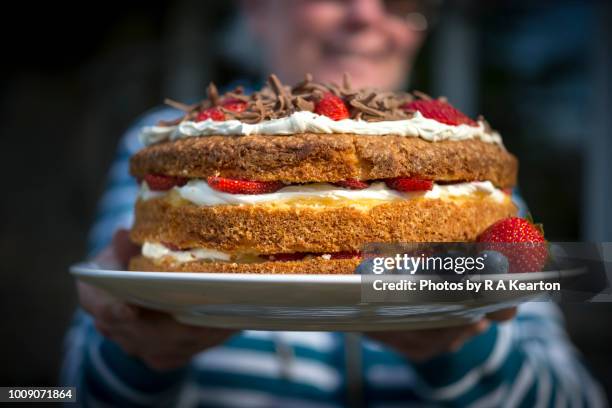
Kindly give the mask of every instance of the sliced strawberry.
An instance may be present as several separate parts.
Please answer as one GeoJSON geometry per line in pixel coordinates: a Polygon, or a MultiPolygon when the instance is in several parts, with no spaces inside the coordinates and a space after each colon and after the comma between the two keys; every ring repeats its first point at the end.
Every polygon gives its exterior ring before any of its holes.
{"type": "Polygon", "coordinates": [[[147,184],[150,190],[157,191],[166,191],[176,186],[182,186],[186,184],[188,180],[187,178],[170,176],[155,174],[148,174],[144,176],[144,180],[147,184]]]}
{"type": "Polygon", "coordinates": [[[265,259],[269,261],[282,261],[280,262],[289,261],[294,261],[301,260],[306,257],[310,253],[280,253],[276,254],[260,255],[260,257],[265,259]]]}
{"type": "Polygon", "coordinates": [[[512,195],[513,191],[513,188],[505,188],[502,190],[505,194],[509,195],[512,195]]]}
{"type": "Polygon", "coordinates": [[[238,99],[234,98],[228,98],[223,101],[223,102],[222,106],[226,109],[235,112],[239,113],[244,111],[247,107],[247,103],[238,99]]]}
{"type": "Polygon", "coordinates": [[[161,244],[167,248],[173,251],[181,251],[184,250],[180,247],[172,243],[166,241],[162,241],[161,244]]]}
{"type": "Polygon", "coordinates": [[[481,247],[485,249],[490,249],[503,253],[509,261],[509,273],[526,272],[534,272],[542,270],[548,258],[548,248],[543,233],[537,226],[525,219],[517,217],[511,217],[496,222],[487,229],[478,237],[477,241],[482,243],[481,247]]]}
{"type": "Polygon", "coordinates": [[[477,123],[466,115],[461,112],[447,102],[442,100],[415,100],[404,105],[402,108],[406,110],[419,111],[424,117],[435,120],[442,123],[450,125],[459,125],[464,124],[472,126],[477,126],[477,123]]]}
{"type": "Polygon", "coordinates": [[[262,194],[274,192],[285,186],[281,181],[259,181],[235,179],[216,176],[212,176],[207,179],[208,184],[214,189],[220,191],[232,194],[262,194]]]}
{"type": "Polygon", "coordinates": [[[362,254],[358,251],[343,251],[339,252],[331,253],[331,259],[346,259],[361,258],[362,254]]]}
{"type": "Polygon", "coordinates": [[[326,93],[323,97],[315,106],[315,113],[326,116],[334,120],[339,120],[346,119],[350,117],[348,109],[346,105],[343,100],[339,97],[331,93],[326,93]]]}
{"type": "Polygon", "coordinates": [[[199,112],[196,118],[196,121],[200,122],[205,120],[210,119],[214,121],[223,121],[225,120],[225,116],[223,112],[219,109],[215,107],[211,108],[209,108],[199,112]]]}
{"type": "Polygon", "coordinates": [[[385,182],[388,187],[392,189],[404,192],[415,191],[427,191],[433,189],[433,181],[424,179],[416,178],[397,177],[397,178],[386,179],[385,182]]]}
{"type": "Polygon", "coordinates": [[[332,183],[337,186],[349,189],[355,190],[359,190],[364,189],[369,187],[368,183],[360,180],[354,179],[348,179],[332,183]]]}

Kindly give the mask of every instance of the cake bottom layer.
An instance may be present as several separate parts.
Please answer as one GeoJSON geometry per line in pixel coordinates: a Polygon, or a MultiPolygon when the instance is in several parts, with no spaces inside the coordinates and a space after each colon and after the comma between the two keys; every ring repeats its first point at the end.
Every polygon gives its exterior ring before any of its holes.
{"type": "Polygon", "coordinates": [[[197,261],[180,263],[155,262],[143,256],[136,256],[131,259],[129,265],[129,270],[134,271],[184,272],[230,273],[281,274],[353,274],[361,259],[356,258],[352,259],[347,259],[327,260],[319,258],[295,261],[276,261],[253,263],[215,262],[197,261]]]}
{"type": "Polygon", "coordinates": [[[516,208],[509,197],[501,201],[476,195],[457,199],[427,199],[421,198],[388,202],[367,208],[311,206],[286,206],[278,204],[199,206],[188,204],[177,204],[162,197],[148,200],[139,200],[136,205],[135,220],[131,235],[132,240],[141,245],[146,242],[169,243],[178,248],[204,248],[232,253],[274,254],[304,252],[327,253],[362,250],[364,244],[372,242],[431,242],[474,241],[479,234],[496,221],[516,214],[516,208]]]}

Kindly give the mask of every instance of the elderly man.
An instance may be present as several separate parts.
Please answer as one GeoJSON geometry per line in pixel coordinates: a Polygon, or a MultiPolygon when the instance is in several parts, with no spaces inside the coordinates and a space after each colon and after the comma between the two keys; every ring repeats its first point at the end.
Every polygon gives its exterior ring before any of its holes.
{"type": "MultiPolygon", "coordinates": [[[[231,331],[182,325],[168,315],[119,302],[98,289],[79,282],[78,290],[84,313],[79,313],[68,339],[64,381],[78,387],[83,405],[138,406],[162,406],[285,407],[345,406],[359,404],[375,406],[478,406],[603,406],[600,391],[587,372],[564,332],[561,316],[553,304],[543,302],[524,304],[513,319],[516,310],[499,312],[467,326],[443,329],[364,335],[358,347],[346,347],[346,334],[340,333],[231,331]],[[359,372],[354,372],[351,363],[357,357],[350,352],[359,354],[359,372]]],[[[424,38],[427,21],[422,2],[405,0],[297,0],[291,1],[253,0],[240,3],[247,26],[263,46],[265,68],[288,82],[297,82],[308,70],[320,81],[338,81],[342,72],[350,72],[354,85],[390,89],[403,88],[416,54],[424,38]]],[[[102,212],[92,234],[96,248],[107,246],[98,257],[122,265],[132,250],[125,231],[119,231],[109,243],[114,230],[130,225],[137,186],[127,173],[126,159],[141,147],[136,138],[140,126],[176,117],[176,110],[159,109],[142,117],[125,135],[101,206],[102,212]]]]}

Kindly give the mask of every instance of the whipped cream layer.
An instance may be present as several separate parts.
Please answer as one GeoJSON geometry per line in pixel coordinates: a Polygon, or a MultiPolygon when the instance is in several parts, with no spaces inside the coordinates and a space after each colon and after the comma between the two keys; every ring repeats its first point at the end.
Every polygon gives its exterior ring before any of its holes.
{"type": "Polygon", "coordinates": [[[388,121],[370,122],[362,120],[346,119],[336,121],[326,116],[320,115],[307,111],[298,111],[287,117],[264,121],[254,124],[244,123],[238,120],[216,121],[209,119],[199,122],[185,121],[176,126],[153,126],[145,127],[141,130],[140,137],[141,142],[146,146],[166,140],[176,140],[181,138],[214,135],[288,135],[300,133],[319,133],[323,134],[344,133],[364,135],[396,135],[408,137],[418,137],[432,142],[436,142],[445,140],[458,141],[470,139],[479,139],[484,142],[497,144],[503,146],[501,136],[496,132],[486,128],[484,122],[479,121],[477,126],[462,125],[449,125],[427,118],[417,111],[411,119],[388,121]]]}
{"type": "Polygon", "coordinates": [[[199,248],[183,250],[173,250],[162,244],[150,242],[145,242],[142,247],[142,255],[147,258],[158,261],[165,260],[169,260],[174,263],[182,263],[201,260],[220,261],[229,261],[231,257],[230,254],[211,249],[199,248]]]}
{"type": "MultiPolygon", "coordinates": [[[[402,192],[388,188],[384,182],[374,182],[368,188],[360,190],[354,190],[343,188],[326,183],[317,183],[302,185],[287,186],[273,193],[249,195],[245,194],[232,194],[219,191],[212,188],[204,180],[192,180],[181,187],[174,187],[171,191],[177,194],[183,199],[200,206],[229,205],[249,205],[265,203],[281,203],[285,202],[296,203],[316,200],[343,203],[341,202],[353,203],[377,201],[384,202],[422,197],[426,199],[441,199],[466,196],[481,193],[501,203],[506,199],[506,195],[489,181],[468,182],[444,185],[434,184],[432,190],[421,192],[402,192]]],[[[146,200],[152,198],[163,196],[166,192],[151,191],[144,181],[139,194],[140,199],[146,200]]]]}
{"type": "MultiPolygon", "coordinates": [[[[156,262],[169,262],[173,264],[178,264],[196,261],[223,262],[252,263],[266,262],[274,260],[274,256],[270,255],[268,260],[253,253],[242,253],[232,254],[212,249],[201,248],[185,249],[172,249],[161,243],[146,241],[143,245],[141,251],[142,256],[156,262]]],[[[307,254],[304,258],[320,257],[325,260],[332,260],[332,254],[307,254]]]]}

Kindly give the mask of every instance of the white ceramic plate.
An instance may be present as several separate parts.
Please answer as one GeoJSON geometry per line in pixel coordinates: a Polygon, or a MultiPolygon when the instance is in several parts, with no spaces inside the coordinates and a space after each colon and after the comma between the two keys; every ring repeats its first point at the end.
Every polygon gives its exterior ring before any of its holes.
{"type": "MultiPolygon", "coordinates": [[[[118,298],[146,307],[170,313],[179,321],[190,324],[239,329],[270,330],[310,330],[353,331],[398,330],[429,328],[457,325],[480,318],[485,313],[520,303],[533,297],[535,293],[507,292],[502,296],[495,294],[490,295],[458,297],[456,292],[448,294],[452,301],[432,302],[431,297],[421,296],[416,293],[406,296],[405,301],[388,303],[362,303],[361,298],[361,275],[285,275],[193,273],[136,272],[112,270],[94,263],[80,263],[71,267],[71,273],[81,280],[106,290],[118,298]]],[[[563,273],[576,274],[581,272],[573,270],[560,272],[547,272],[507,275],[489,275],[486,279],[517,279],[522,282],[557,281],[563,273]]],[[[439,299],[444,299],[444,293],[439,293],[439,299]]]]}

